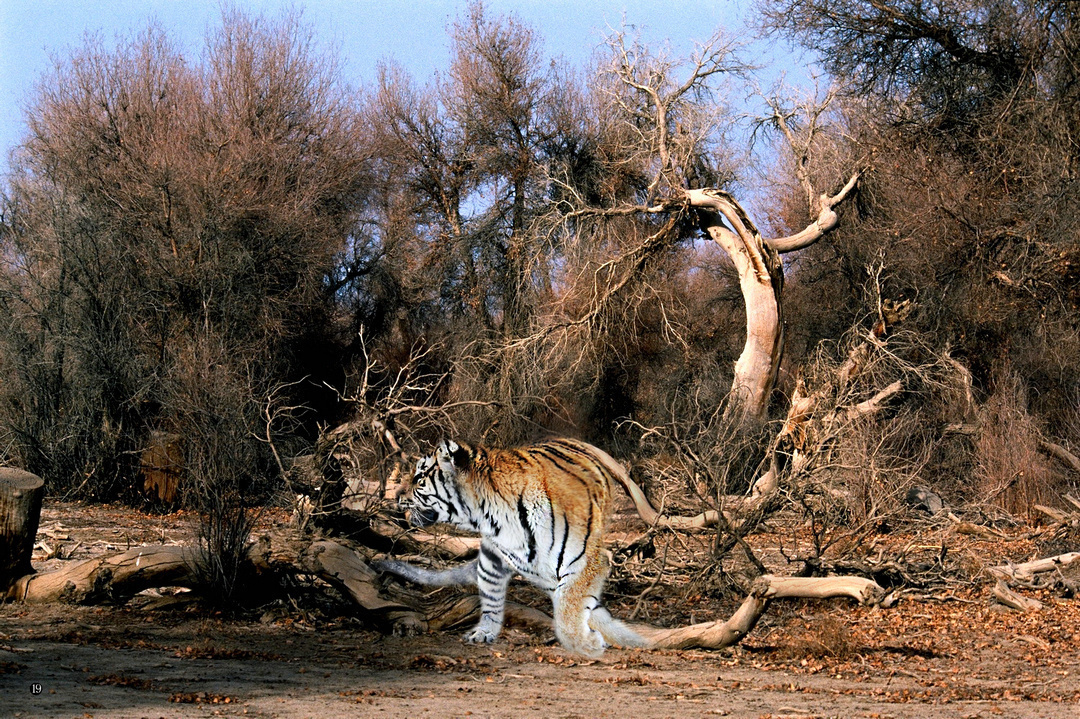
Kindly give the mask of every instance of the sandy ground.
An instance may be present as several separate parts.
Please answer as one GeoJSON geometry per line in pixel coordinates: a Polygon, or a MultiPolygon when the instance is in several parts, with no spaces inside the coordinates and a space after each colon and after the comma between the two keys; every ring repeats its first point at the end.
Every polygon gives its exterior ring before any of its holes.
{"type": "MultiPolygon", "coordinates": [[[[1080,717],[1080,602],[1044,595],[1045,609],[1025,616],[996,606],[975,590],[930,601],[902,601],[891,610],[857,607],[848,601],[775,603],[744,645],[722,652],[609,650],[601,661],[582,662],[544,638],[511,626],[494,646],[469,646],[449,632],[408,638],[384,636],[351,617],[286,607],[258,616],[227,619],[192,607],[153,611],[136,603],[122,607],[0,606],[0,716],[31,717],[616,717],[832,717],[1053,718],[1080,717]]],[[[60,542],[89,544],[95,536],[121,550],[130,542],[166,540],[183,535],[183,523],[177,517],[141,521],[90,508],[80,522],[67,507],[59,530],[48,511],[42,521],[60,542]],[[113,519],[119,532],[101,528],[113,519]]]]}
{"type": "Polygon", "coordinates": [[[808,672],[785,668],[754,666],[765,652],[744,650],[724,653],[609,651],[601,661],[579,663],[556,647],[534,645],[531,638],[513,630],[505,641],[489,647],[466,646],[448,634],[399,639],[349,627],[302,628],[209,619],[149,620],[130,611],[81,609],[43,614],[5,606],[0,612],[4,636],[1,658],[9,664],[0,680],[5,715],[20,717],[196,717],[209,716],[300,717],[696,717],[1077,717],[1077,671],[996,666],[991,656],[971,657],[961,662],[968,670],[955,673],[945,663],[914,657],[887,668],[857,673],[847,670],[808,672]]]}

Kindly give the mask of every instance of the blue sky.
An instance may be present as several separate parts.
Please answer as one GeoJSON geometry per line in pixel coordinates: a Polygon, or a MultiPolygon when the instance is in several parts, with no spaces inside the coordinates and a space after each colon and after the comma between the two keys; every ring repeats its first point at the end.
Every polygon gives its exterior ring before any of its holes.
{"type": "MultiPolygon", "coordinates": [[[[193,56],[198,56],[208,27],[215,26],[221,13],[219,0],[0,0],[0,170],[6,170],[8,153],[26,132],[22,116],[37,81],[51,66],[53,57],[62,57],[82,43],[86,33],[100,33],[106,44],[144,28],[152,18],[193,56]]],[[[419,79],[444,68],[447,60],[447,26],[467,8],[466,0],[427,0],[418,3],[401,0],[310,0],[301,3],[278,0],[250,0],[234,3],[250,12],[276,14],[284,8],[299,8],[323,45],[338,48],[346,78],[355,85],[372,81],[378,61],[393,58],[419,79]]],[[[694,41],[705,40],[718,26],[736,35],[752,10],[752,0],[487,0],[485,4],[491,13],[513,13],[537,30],[548,56],[561,56],[580,67],[612,28],[619,28],[624,21],[637,27],[651,47],[668,43],[677,56],[691,51],[694,41]]],[[[751,51],[753,62],[778,63],[796,77],[804,76],[804,68],[792,65],[789,48],[758,44],[751,51]]]]}

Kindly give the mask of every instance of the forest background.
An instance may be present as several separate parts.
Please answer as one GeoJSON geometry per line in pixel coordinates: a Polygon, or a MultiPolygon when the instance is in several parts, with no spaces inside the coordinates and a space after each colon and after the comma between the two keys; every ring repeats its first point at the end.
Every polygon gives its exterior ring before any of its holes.
{"type": "MultiPolygon", "coordinates": [[[[200,56],[185,53],[157,26],[110,44],[96,38],[57,61],[26,106],[27,133],[11,156],[0,207],[0,459],[45,477],[50,495],[99,501],[162,502],[146,481],[147,452],[160,446],[181,480],[166,502],[196,508],[205,518],[201,538],[217,554],[240,556],[254,508],[293,496],[294,464],[347,422],[350,460],[360,475],[384,484],[443,435],[504,446],[552,433],[582,437],[625,459],[655,504],[701,512],[753,489],[763,466],[780,458],[785,500],[829,523],[882,527],[914,487],[928,487],[952,506],[974,505],[1020,518],[1075,488],[1080,430],[1080,299],[1078,7],[1063,0],[762,1],[757,28],[817,53],[826,72],[809,95],[763,84],[736,37],[719,32],[682,59],[639,40],[631,26],[614,30],[589,63],[574,67],[544,55],[542,38],[517,18],[470,5],[450,25],[446,72],[422,80],[387,62],[368,86],[353,87],[298,15],[264,17],[226,8],[200,56]],[[768,267],[780,319],[762,394],[748,411],[736,364],[749,339],[744,274],[708,232],[688,193],[703,188],[752,200],[753,222],[771,237],[817,235],[768,267]],[[785,435],[794,400],[828,396],[811,407],[828,438],[785,435]],[[857,351],[867,353],[854,380],[837,379],[857,351]],[[835,224],[819,223],[837,197],[835,224]]],[[[216,581],[228,596],[231,571],[225,562],[216,581]]]]}

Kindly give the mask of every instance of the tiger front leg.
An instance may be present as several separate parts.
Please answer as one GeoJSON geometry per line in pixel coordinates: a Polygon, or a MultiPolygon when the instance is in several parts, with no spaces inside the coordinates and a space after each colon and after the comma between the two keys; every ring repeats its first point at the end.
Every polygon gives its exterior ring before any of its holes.
{"type": "Polygon", "coordinates": [[[511,569],[494,548],[482,543],[477,565],[476,580],[479,592],[481,617],[477,625],[464,636],[465,641],[472,643],[491,643],[496,640],[501,630],[504,618],[507,588],[513,573],[511,569]]]}

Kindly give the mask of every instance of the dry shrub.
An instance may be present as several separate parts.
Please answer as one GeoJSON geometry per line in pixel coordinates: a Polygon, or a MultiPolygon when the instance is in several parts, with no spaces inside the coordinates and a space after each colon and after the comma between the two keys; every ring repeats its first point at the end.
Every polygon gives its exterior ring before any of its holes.
{"type": "Polygon", "coordinates": [[[994,392],[980,409],[980,432],[975,444],[975,466],[973,479],[972,498],[1000,508],[1014,515],[1024,516],[1030,513],[1034,504],[1045,504],[1056,496],[1060,480],[1049,460],[1039,449],[1041,435],[1036,418],[1029,413],[1027,390],[1020,378],[1008,368],[998,372],[997,385],[994,392]]]}
{"type": "Polygon", "coordinates": [[[704,508],[719,509],[727,496],[744,494],[761,472],[768,441],[768,429],[759,427],[749,428],[727,413],[727,393],[705,376],[671,397],[667,424],[651,427],[636,425],[641,433],[642,458],[635,465],[655,503],[671,511],[700,511],[704,508]]]}
{"type": "Polygon", "coordinates": [[[804,624],[806,631],[794,637],[788,645],[780,648],[779,656],[790,659],[817,658],[846,659],[853,656],[857,648],[849,626],[845,621],[829,614],[819,614],[814,616],[804,624]]]}
{"type": "Polygon", "coordinates": [[[364,192],[363,156],[354,133],[353,93],[317,51],[297,16],[263,21],[226,8],[220,27],[209,32],[206,53],[198,62],[186,57],[156,27],[111,47],[93,38],[42,79],[26,113],[29,131],[0,190],[0,316],[5,318],[0,336],[0,443],[19,464],[47,478],[50,491],[107,499],[138,499],[138,455],[150,431],[167,426],[174,418],[167,386],[182,373],[172,361],[195,335],[212,335],[225,345],[218,360],[267,384],[319,372],[311,346],[329,334],[334,300],[325,281],[351,234],[364,192]]]}
{"type": "Polygon", "coordinates": [[[184,503],[196,510],[198,518],[196,533],[201,550],[195,569],[205,596],[216,606],[229,608],[250,597],[244,593],[247,546],[258,508],[266,502],[276,478],[269,449],[258,438],[262,407],[254,398],[264,396],[248,367],[228,364],[229,347],[215,338],[195,338],[188,349],[176,356],[176,369],[166,384],[167,398],[172,409],[171,428],[180,439],[183,450],[185,474],[184,503]]]}
{"type": "Polygon", "coordinates": [[[942,477],[939,472],[943,425],[964,420],[967,388],[963,367],[933,347],[928,338],[917,332],[901,329],[894,331],[882,341],[869,341],[857,326],[839,347],[822,345],[804,369],[806,392],[820,397],[807,427],[809,438],[800,449],[811,457],[803,476],[794,478],[793,494],[821,520],[833,526],[857,526],[886,519],[901,510],[903,496],[912,485],[922,483],[940,489],[942,477]],[[847,411],[895,382],[901,382],[902,391],[893,396],[875,413],[851,416],[847,411]],[[844,362],[849,362],[856,356],[858,369],[846,383],[837,379],[844,362]]]}
{"type": "Polygon", "coordinates": [[[910,487],[921,482],[929,462],[931,437],[926,436],[926,411],[910,407],[887,418],[864,418],[851,422],[836,442],[832,463],[822,478],[822,483],[838,493],[830,496],[841,501],[842,514],[856,526],[885,519],[901,509],[903,498],[910,487]]]}

